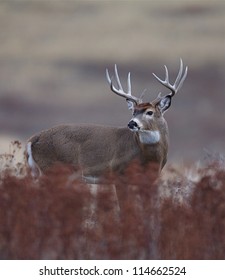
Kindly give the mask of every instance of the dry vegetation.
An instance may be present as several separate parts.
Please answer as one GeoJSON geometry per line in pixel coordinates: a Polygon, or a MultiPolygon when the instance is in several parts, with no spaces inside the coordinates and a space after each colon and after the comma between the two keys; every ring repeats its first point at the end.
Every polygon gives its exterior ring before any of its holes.
{"type": "Polygon", "coordinates": [[[16,164],[12,160],[20,146],[16,141],[11,155],[1,155],[0,191],[0,259],[7,259],[225,259],[225,172],[216,160],[209,161],[205,167],[195,171],[198,175],[193,182],[190,176],[185,176],[175,170],[165,171],[171,175],[154,182],[155,174],[148,169],[144,171],[139,168],[137,164],[132,164],[127,170],[123,176],[111,176],[107,178],[108,182],[98,186],[97,191],[93,191],[94,186],[90,186],[76,179],[69,167],[57,166],[38,181],[34,181],[25,171],[22,164],[16,164]],[[115,199],[113,185],[120,189],[120,212],[115,199]],[[109,184],[113,181],[114,185],[109,184]]]}

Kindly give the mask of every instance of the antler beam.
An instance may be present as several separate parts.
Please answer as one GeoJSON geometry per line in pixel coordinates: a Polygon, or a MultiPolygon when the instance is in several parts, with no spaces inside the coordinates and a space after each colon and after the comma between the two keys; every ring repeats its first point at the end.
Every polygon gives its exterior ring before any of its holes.
{"type": "Polygon", "coordinates": [[[157,75],[153,73],[153,76],[163,85],[167,88],[171,90],[171,97],[175,95],[179,90],[181,87],[183,83],[186,78],[188,70],[188,68],[186,65],[184,72],[183,69],[183,62],[181,58],[180,60],[180,66],[178,74],[174,84],[171,84],[169,81],[169,76],[168,69],[166,65],[164,65],[165,69],[165,80],[160,79],[157,75]]]}
{"type": "Polygon", "coordinates": [[[112,78],[110,78],[109,72],[107,68],[106,71],[106,77],[112,91],[118,95],[125,98],[130,101],[136,104],[137,105],[141,103],[142,103],[142,101],[141,99],[136,97],[131,94],[131,85],[130,72],[128,73],[127,82],[127,93],[124,91],[119,78],[117,67],[116,63],[114,69],[116,80],[116,82],[119,88],[118,89],[113,85],[112,78]]]}

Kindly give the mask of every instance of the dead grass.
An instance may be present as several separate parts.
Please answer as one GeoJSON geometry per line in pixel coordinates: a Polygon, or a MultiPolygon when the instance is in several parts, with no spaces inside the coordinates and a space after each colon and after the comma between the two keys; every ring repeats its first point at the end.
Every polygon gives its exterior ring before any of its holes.
{"type": "MultiPolygon", "coordinates": [[[[0,185],[0,258],[5,259],[224,259],[225,235],[225,171],[214,161],[198,171],[199,180],[192,181],[176,170],[172,170],[173,176],[156,180],[152,167],[143,171],[137,164],[132,164],[122,176],[116,175],[105,178],[107,183],[97,186],[97,192],[90,191],[90,186],[72,176],[70,167],[60,166],[56,167],[38,181],[34,181],[28,174],[24,174],[24,169],[17,169],[16,174],[10,158],[5,170],[1,170],[0,185]],[[119,196],[120,212],[114,194],[111,189],[116,186],[119,196]],[[20,171],[22,176],[18,176],[18,170],[20,171]]],[[[0,158],[7,160],[8,154],[0,158]]],[[[15,145],[19,150],[20,146],[16,141],[15,145]]]]}

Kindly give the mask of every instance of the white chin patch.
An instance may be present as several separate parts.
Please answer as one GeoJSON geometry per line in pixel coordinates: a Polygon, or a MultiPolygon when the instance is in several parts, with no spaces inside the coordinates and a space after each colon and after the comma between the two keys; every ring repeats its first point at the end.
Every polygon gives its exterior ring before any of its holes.
{"type": "Polygon", "coordinates": [[[144,130],[143,131],[139,131],[139,134],[140,142],[144,144],[155,144],[159,142],[160,140],[160,134],[158,130],[154,131],[144,130]]]}
{"type": "Polygon", "coordinates": [[[139,131],[139,128],[137,127],[133,127],[135,128],[128,128],[132,131],[135,132],[139,131]]]}

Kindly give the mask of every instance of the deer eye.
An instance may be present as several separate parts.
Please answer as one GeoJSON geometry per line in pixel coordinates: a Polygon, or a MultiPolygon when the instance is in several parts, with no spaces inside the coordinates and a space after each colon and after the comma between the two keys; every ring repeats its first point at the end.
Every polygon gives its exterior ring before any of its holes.
{"type": "Polygon", "coordinates": [[[146,115],[151,116],[153,115],[153,111],[150,111],[146,112],[146,115]]]}

